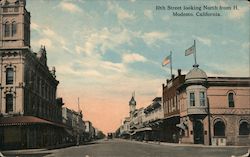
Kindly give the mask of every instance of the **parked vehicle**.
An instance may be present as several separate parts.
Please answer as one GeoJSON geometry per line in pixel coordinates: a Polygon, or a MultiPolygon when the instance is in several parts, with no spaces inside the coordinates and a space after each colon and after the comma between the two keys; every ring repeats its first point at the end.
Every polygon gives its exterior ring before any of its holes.
{"type": "Polygon", "coordinates": [[[112,139],[113,138],[113,134],[112,133],[108,133],[107,139],[112,139]]]}

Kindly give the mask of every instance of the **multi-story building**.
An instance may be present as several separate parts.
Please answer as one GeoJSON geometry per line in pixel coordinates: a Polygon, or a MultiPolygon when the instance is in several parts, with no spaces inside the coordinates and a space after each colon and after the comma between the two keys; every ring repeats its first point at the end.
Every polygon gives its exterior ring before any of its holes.
{"type": "Polygon", "coordinates": [[[173,142],[178,142],[179,134],[179,129],[176,125],[180,123],[180,115],[179,98],[178,94],[177,89],[180,85],[184,83],[185,79],[185,75],[182,75],[180,69],[178,69],[178,75],[176,78],[173,74],[170,80],[167,79],[166,84],[167,85],[163,84],[162,87],[163,87],[162,92],[162,100],[163,106],[164,120],[162,125],[164,132],[162,136],[162,141],[173,142]]]}
{"type": "Polygon", "coordinates": [[[85,133],[84,131],[85,135],[85,141],[90,141],[94,139],[95,137],[95,129],[92,124],[92,122],[88,121],[84,121],[85,125],[85,133]]]}
{"type": "Polygon", "coordinates": [[[151,104],[144,109],[145,108],[136,109],[136,103],[135,98],[133,93],[131,100],[129,101],[130,111],[130,117],[126,117],[122,124],[119,128],[120,137],[125,138],[129,138],[139,140],[155,140],[159,141],[160,135],[161,134],[162,134],[161,124],[163,119],[163,112],[161,102],[161,97],[157,97],[153,100],[151,104]]]}
{"type": "Polygon", "coordinates": [[[158,97],[154,98],[151,104],[144,109],[145,117],[144,115],[143,122],[144,128],[140,130],[143,130],[143,139],[147,141],[148,140],[155,141],[159,141],[162,139],[163,133],[163,129],[162,125],[163,119],[163,113],[161,97],[158,97]]]}
{"type": "Polygon", "coordinates": [[[130,124],[129,126],[130,122],[130,117],[125,117],[125,118],[122,125],[120,127],[119,134],[120,132],[119,137],[127,139],[130,138],[130,133],[129,135],[130,131],[130,124]]]}
{"type": "Polygon", "coordinates": [[[188,72],[185,78],[185,82],[177,89],[179,97],[180,107],[180,125],[182,138],[180,139],[182,143],[196,143],[208,145],[208,144],[217,145],[250,145],[250,77],[207,77],[206,73],[197,66],[199,65],[194,65],[194,68],[188,72]]]}
{"type": "Polygon", "coordinates": [[[142,123],[144,116],[144,108],[139,108],[141,109],[136,109],[135,112],[134,111],[132,117],[130,117],[130,129],[131,131],[135,131],[136,129],[141,128],[143,127],[143,123],[142,123]]]}
{"type": "Polygon", "coordinates": [[[54,146],[62,142],[61,132],[63,125],[61,125],[62,117],[62,109],[63,102],[61,98],[57,99],[56,93],[59,81],[56,80],[55,67],[50,71],[47,65],[47,59],[45,46],[41,46],[41,49],[36,53],[31,51],[30,46],[30,13],[25,9],[26,1],[24,0],[7,0],[3,1],[0,1],[0,81],[0,114],[0,147],[13,149],[20,148],[36,148],[41,147],[54,146]]]}
{"type": "Polygon", "coordinates": [[[65,129],[65,133],[64,140],[66,143],[70,143],[77,144],[83,143],[85,136],[84,138],[85,126],[83,119],[83,116],[81,111],[77,112],[73,110],[69,109],[65,107],[63,107],[62,110],[62,115],[63,123],[68,127],[66,128],[65,129]]]}

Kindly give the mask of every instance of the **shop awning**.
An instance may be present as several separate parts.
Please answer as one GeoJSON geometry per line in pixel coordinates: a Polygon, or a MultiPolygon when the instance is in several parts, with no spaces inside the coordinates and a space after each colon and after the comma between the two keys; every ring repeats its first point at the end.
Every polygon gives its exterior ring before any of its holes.
{"type": "Polygon", "coordinates": [[[186,126],[182,123],[178,124],[175,125],[183,130],[186,130],[186,126]]]}
{"type": "Polygon", "coordinates": [[[70,129],[65,128],[66,133],[71,136],[74,136],[74,134],[72,130],[70,129]]]}
{"type": "Polygon", "coordinates": [[[144,127],[146,128],[141,128],[134,131],[138,132],[147,131],[151,131],[153,129],[150,127],[144,127]]]}
{"type": "Polygon", "coordinates": [[[41,124],[46,124],[55,126],[60,127],[65,127],[65,125],[58,123],[50,121],[36,117],[32,116],[15,116],[11,117],[1,117],[0,120],[0,126],[7,126],[24,125],[41,124]]]}
{"type": "Polygon", "coordinates": [[[130,134],[126,131],[124,131],[119,135],[121,136],[125,135],[129,135],[130,134]]]}

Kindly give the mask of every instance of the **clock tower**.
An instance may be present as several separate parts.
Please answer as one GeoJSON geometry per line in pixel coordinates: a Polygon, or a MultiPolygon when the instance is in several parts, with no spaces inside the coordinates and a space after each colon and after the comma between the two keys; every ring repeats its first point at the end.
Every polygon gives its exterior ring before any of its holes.
{"type": "Polygon", "coordinates": [[[130,117],[132,117],[134,110],[135,112],[136,107],[135,94],[134,92],[132,95],[132,97],[130,101],[129,100],[130,112],[130,117]]]}

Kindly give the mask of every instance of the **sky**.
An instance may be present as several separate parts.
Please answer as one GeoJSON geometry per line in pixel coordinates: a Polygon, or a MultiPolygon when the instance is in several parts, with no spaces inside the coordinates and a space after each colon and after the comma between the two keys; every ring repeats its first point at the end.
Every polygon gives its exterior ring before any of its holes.
{"type": "Polygon", "coordinates": [[[129,116],[129,101],[134,90],[138,108],[148,106],[154,98],[162,95],[162,85],[170,76],[170,65],[162,66],[162,60],[172,52],[172,58],[173,74],[177,74],[177,69],[181,69],[184,75],[191,69],[194,62],[193,55],[185,56],[184,52],[196,41],[197,62],[208,76],[234,76],[249,77],[250,73],[249,56],[249,34],[250,16],[248,1],[224,1],[220,0],[212,1],[198,1],[194,0],[176,1],[170,0],[166,1],[136,0],[122,0],[114,1],[92,0],[27,0],[26,8],[31,14],[31,46],[34,52],[38,51],[41,45],[46,45],[48,63],[49,67],[55,66],[57,78],[60,82],[57,93],[58,97],[62,97],[66,107],[77,110],[77,100],[79,96],[80,107],[83,112],[83,119],[91,121],[94,126],[105,133],[115,131],[121,124],[125,117],[129,116]],[[202,10],[198,12],[219,13],[222,16],[196,16],[197,10],[169,10],[168,6],[174,8],[197,7],[206,5],[212,7],[216,6],[231,7],[231,10],[202,10]],[[173,16],[173,12],[193,13],[195,16],[173,16]],[[156,9],[156,6],[164,6],[166,9],[156,9]],[[233,5],[237,5],[237,10],[233,10],[233,5]]]}

